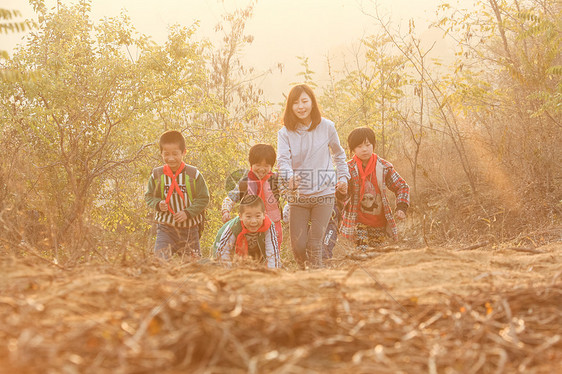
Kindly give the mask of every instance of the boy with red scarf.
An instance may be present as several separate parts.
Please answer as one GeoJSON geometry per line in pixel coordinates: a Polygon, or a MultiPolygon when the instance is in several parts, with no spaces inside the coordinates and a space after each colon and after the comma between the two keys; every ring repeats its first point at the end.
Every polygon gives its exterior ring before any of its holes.
{"type": "Polygon", "coordinates": [[[280,247],[282,240],[282,227],[281,223],[282,215],[279,202],[280,192],[280,186],[277,173],[273,173],[272,170],[276,160],[276,153],[274,148],[268,144],[256,144],[250,148],[248,160],[251,168],[247,175],[240,180],[234,189],[229,192],[222,205],[222,218],[223,222],[229,221],[231,212],[235,203],[240,202],[246,195],[255,195],[260,196],[265,206],[265,212],[274,225],[277,235],[277,242],[280,247]]]}
{"type": "Polygon", "coordinates": [[[363,250],[383,243],[386,235],[397,241],[398,236],[395,218],[404,220],[409,204],[409,187],[405,181],[395,170],[392,164],[378,156],[374,151],[376,140],[374,131],[366,127],[354,129],[348,136],[348,146],[354,157],[348,163],[349,170],[351,177],[340,229],[342,236],[355,241],[356,249],[363,250]],[[396,207],[393,214],[386,196],[387,189],[396,194],[396,207]]]}
{"type": "Polygon", "coordinates": [[[156,241],[154,249],[156,257],[166,260],[173,254],[179,251],[182,256],[189,256],[194,259],[201,257],[200,244],[200,233],[199,228],[204,219],[203,213],[209,202],[209,192],[204,178],[196,168],[183,162],[186,152],[185,139],[179,131],[167,131],[161,135],[159,143],[161,155],[165,165],[153,169],[148,184],[145,199],[149,207],[155,210],[155,220],[158,224],[156,241]]]}
{"type": "Polygon", "coordinates": [[[217,234],[213,248],[216,254],[216,258],[222,263],[230,265],[233,253],[243,257],[249,256],[260,262],[265,262],[268,268],[280,268],[281,266],[276,231],[271,219],[265,213],[265,206],[263,201],[258,195],[246,195],[241,201],[239,209],[239,216],[232,219],[223,225],[217,234]]]}

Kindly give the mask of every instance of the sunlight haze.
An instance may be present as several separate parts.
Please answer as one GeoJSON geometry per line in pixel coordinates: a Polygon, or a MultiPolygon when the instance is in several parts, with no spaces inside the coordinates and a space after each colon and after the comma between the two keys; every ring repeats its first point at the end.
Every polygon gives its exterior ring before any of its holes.
{"type": "MultiPolygon", "coordinates": [[[[390,19],[393,25],[406,28],[408,20],[413,19],[419,36],[426,37],[428,25],[435,19],[436,9],[442,0],[409,1],[405,0],[303,0],[261,0],[256,3],[254,13],[247,26],[247,33],[254,36],[254,41],[244,53],[243,61],[246,65],[255,67],[258,73],[272,69],[271,73],[260,78],[255,82],[263,88],[268,98],[275,103],[281,100],[281,92],[286,92],[291,84],[299,81],[297,73],[303,69],[297,56],[307,57],[311,68],[315,73],[314,77],[320,87],[324,86],[328,79],[326,61],[327,56],[331,57],[334,70],[342,69],[344,58],[352,53],[352,45],[364,37],[380,32],[376,20],[366,14],[373,14],[376,6],[385,19],[390,19]],[[282,73],[277,68],[278,64],[283,64],[282,73]]],[[[92,20],[117,16],[125,9],[138,32],[152,37],[155,42],[162,43],[166,40],[169,27],[175,24],[190,25],[196,22],[200,23],[197,35],[207,38],[214,43],[219,43],[222,35],[215,31],[215,26],[221,22],[221,15],[237,8],[243,8],[251,2],[244,0],[227,1],[207,0],[162,0],[158,1],[136,0],[93,0],[92,5],[92,20]]],[[[2,8],[21,10],[25,17],[33,17],[32,7],[24,0],[3,1],[2,8]]],[[[3,49],[11,51],[23,36],[14,34],[2,36],[3,49]]],[[[429,32],[429,38],[439,44],[444,44],[438,31],[429,32]]],[[[56,7],[57,1],[47,0],[48,7],[56,7]]],[[[60,4],[73,2],[60,0],[60,4]]]]}

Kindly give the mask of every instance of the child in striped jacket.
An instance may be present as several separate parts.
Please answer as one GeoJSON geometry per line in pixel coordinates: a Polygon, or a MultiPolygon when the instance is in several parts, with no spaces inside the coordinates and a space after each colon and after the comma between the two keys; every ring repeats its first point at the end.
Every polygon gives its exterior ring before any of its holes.
{"type": "Polygon", "coordinates": [[[201,257],[200,244],[200,227],[203,223],[205,209],[209,203],[209,193],[205,180],[201,174],[195,167],[184,163],[183,158],[186,153],[185,139],[179,131],[166,131],[160,138],[159,145],[162,158],[165,164],[153,170],[149,179],[145,199],[149,207],[155,210],[155,220],[158,224],[156,241],[154,251],[157,258],[167,260],[175,253],[195,259],[201,257]]]}

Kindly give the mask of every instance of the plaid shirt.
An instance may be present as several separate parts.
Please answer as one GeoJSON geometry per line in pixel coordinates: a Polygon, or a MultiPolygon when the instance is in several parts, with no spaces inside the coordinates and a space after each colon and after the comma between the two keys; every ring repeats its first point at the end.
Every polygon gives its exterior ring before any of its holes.
{"type": "MultiPolygon", "coordinates": [[[[409,205],[410,200],[409,191],[409,186],[405,181],[395,170],[391,163],[377,156],[377,161],[374,173],[375,173],[378,185],[381,191],[384,214],[387,221],[386,230],[387,234],[395,240],[398,240],[398,235],[396,223],[386,195],[387,188],[396,195],[396,203],[398,207],[405,211],[409,205]]],[[[355,160],[353,159],[347,162],[351,177],[346,198],[340,229],[341,236],[354,240],[360,201],[361,180],[355,160]]]]}

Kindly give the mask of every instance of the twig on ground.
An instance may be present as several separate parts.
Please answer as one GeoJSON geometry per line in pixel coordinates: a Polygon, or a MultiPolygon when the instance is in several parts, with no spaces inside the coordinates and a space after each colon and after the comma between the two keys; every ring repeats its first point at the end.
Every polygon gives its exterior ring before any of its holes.
{"type": "Polygon", "coordinates": [[[374,253],[370,252],[372,253],[352,253],[347,255],[346,257],[355,260],[365,260],[369,259],[374,258],[380,255],[380,253],[374,253]]]}
{"type": "Polygon", "coordinates": [[[508,248],[504,248],[507,250],[511,250],[521,252],[525,252],[537,254],[546,252],[538,250],[532,248],[524,247],[510,247],[508,248]]]}
{"type": "Polygon", "coordinates": [[[484,241],[473,245],[461,248],[456,250],[457,251],[473,250],[479,248],[483,247],[489,244],[489,241],[484,241]]]}

